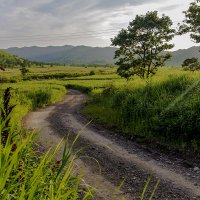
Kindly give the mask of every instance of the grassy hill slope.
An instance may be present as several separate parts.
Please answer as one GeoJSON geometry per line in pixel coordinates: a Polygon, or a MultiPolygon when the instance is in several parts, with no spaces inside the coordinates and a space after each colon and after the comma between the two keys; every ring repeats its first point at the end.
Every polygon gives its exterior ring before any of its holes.
{"type": "Polygon", "coordinates": [[[7,67],[14,67],[18,65],[21,60],[21,59],[4,51],[2,50],[0,50],[0,67],[6,68],[7,67]]]}

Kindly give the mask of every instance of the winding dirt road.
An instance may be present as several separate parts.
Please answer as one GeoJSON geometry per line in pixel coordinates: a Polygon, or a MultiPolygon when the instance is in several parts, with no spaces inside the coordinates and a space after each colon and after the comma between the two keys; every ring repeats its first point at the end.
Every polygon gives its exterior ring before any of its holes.
{"type": "Polygon", "coordinates": [[[161,153],[152,151],[147,151],[139,145],[122,137],[115,133],[95,124],[91,123],[86,127],[88,120],[82,117],[79,113],[80,108],[83,106],[87,98],[86,95],[74,90],[69,90],[63,101],[49,106],[44,109],[39,109],[28,114],[24,121],[24,126],[31,130],[36,129],[42,132],[38,142],[46,149],[56,146],[63,136],[71,135],[71,141],[81,129],[81,134],[75,148],[87,147],[82,150],[80,157],[76,162],[78,168],[83,171],[85,181],[96,188],[95,199],[101,199],[108,200],[112,199],[113,194],[122,181],[125,180],[123,186],[117,195],[117,199],[121,199],[122,196],[125,196],[127,200],[140,199],[143,188],[148,178],[151,178],[151,183],[145,199],[147,199],[157,181],[160,180],[160,183],[155,195],[154,199],[165,200],[185,200],[200,199],[200,170],[197,168],[183,166],[181,159],[177,158],[175,159],[161,153]]]}

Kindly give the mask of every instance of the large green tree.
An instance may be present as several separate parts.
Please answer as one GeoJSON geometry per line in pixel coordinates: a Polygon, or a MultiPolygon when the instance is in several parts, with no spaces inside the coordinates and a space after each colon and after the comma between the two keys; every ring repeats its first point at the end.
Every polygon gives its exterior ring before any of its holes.
{"type": "MultiPolygon", "coordinates": [[[[185,14],[185,18],[182,25],[180,25],[178,34],[183,35],[181,34],[189,33],[192,40],[196,43],[200,43],[200,1],[198,0],[193,1],[195,2],[190,3],[188,10],[183,12],[185,14]]],[[[200,64],[198,60],[198,58],[188,58],[183,62],[182,67],[186,70],[192,71],[199,70],[200,70],[200,64]]]]}
{"type": "Polygon", "coordinates": [[[135,19],[129,23],[128,29],[122,29],[117,36],[111,39],[113,47],[114,46],[120,47],[115,53],[115,57],[117,60],[116,64],[119,66],[118,70],[118,74],[123,77],[127,79],[131,78],[134,74],[142,78],[148,78],[156,73],[158,67],[163,66],[166,60],[170,58],[170,53],[164,53],[164,51],[173,48],[174,45],[169,43],[174,36],[175,31],[172,27],[172,21],[168,16],[162,15],[162,17],[159,17],[157,11],[149,12],[144,15],[137,15],[135,19]]]}
{"type": "Polygon", "coordinates": [[[185,18],[182,25],[181,24],[180,29],[179,33],[182,34],[186,33],[190,33],[191,38],[197,43],[200,43],[200,0],[195,0],[194,2],[190,3],[190,5],[187,11],[184,11],[185,17],[185,18]]]}

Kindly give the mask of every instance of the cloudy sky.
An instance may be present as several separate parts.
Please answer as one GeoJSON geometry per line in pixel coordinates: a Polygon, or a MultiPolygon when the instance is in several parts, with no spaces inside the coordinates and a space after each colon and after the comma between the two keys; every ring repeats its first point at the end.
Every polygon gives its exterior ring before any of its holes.
{"type": "MultiPolygon", "coordinates": [[[[134,18],[136,14],[144,14],[148,11],[158,10],[161,14],[163,13],[171,17],[174,22],[174,26],[175,28],[177,23],[182,21],[184,17],[182,11],[187,9],[191,0],[111,0],[0,0],[0,49],[15,46],[19,47],[26,46],[38,46],[61,45],[68,45],[66,44],[77,45],[104,46],[110,46],[110,38],[116,35],[119,30],[127,27],[128,23],[134,18]]],[[[173,41],[176,45],[175,49],[183,48],[187,48],[195,44],[190,39],[188,35],[177,38],[173,41]]]]}

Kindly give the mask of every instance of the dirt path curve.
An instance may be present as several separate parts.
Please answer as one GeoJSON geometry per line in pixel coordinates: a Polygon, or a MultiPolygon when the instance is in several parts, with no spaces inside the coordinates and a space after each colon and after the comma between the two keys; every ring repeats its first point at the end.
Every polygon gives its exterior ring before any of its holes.
{"type": "Polygon", "coordinates": [[[112,196],[115,190],[124,179],[125,181],[124,185],[117,196],[119,200],[123,194],[128,200],[139,199],[146,181],[151,176],[151,182],[149,190],[146,195],[147,197],[158,179],[160,183],[155,196],[155,199],[171,200],[176,199],[182,200],[200,199],[200,171],[188,168],[184,168],[180,163],[178,157],[176,161],[172,160],[166,156],[155,152],[148,152],[138,145],[133,142],[117,136],[118,135],[101,127],[91,124],[87,127],[83,128],[88,121],[79,115],[79,111],[86,99],[86,95],[74,90],[69,90],[67,95],[62,102],[51,105],[44,109],[40,109],[27,115],[24,123],[26,128],[40,130],[42,134],[39,139],[40,142],[46,149],[57,144],[63,136],[66,136],[69,131],[74,138],[80,130],[82,130],[81,135],[76,145],[76,148],[87,147],[82,152],[82,157],[77,161],[77,165],[82,169],[85,175],[84,177],[87,183],[97,188],[96,191],[97,197],[94,199],[103,199],[107,200],[112,199],[112,196]],[[99,165],[101,170],[100,174],[99,165]]]}

